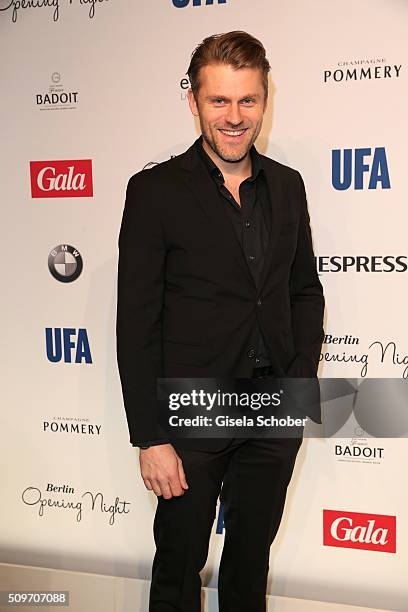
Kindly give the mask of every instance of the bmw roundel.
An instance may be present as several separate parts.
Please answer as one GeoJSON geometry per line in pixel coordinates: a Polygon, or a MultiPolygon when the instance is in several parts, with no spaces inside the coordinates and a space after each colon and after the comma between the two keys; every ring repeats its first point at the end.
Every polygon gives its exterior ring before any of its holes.
{"type": "Polygon", "coordinates": [[[48,257],[48,267],[50,272],[55,279],[61,282],[67,283],[75,281],[81,274],[83,267],[83,263],[82,258],[77,249],[70,245],[66,244],[61,244],[53,248],[48,257]]]}

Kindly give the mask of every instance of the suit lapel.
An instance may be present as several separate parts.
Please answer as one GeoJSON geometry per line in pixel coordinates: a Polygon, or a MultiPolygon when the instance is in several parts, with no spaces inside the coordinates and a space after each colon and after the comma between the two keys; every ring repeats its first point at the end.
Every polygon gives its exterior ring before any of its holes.
{"type": "Polygon", "coordinates": [[[254,281],[243,251],[224,206],[221,206],[220,200],[216,186],[195,149],[195,144],[193,144],[182,157],[181,163],[185,171],[183,175],[186,184],[194,196],[196,201],[209,219],[213,227],[213,230],[218,237],[219,244],[229,251],[236,262],[241,268],[253,286],[255,287],[254,281]]]}
{"type": "Polygon", "coordinates": [[[258,293],[261,292],[273,265],[274,257],[282,224],[282,208],[284,200],[283,185],[274,165],[269,159],[263,157],[264,168],[268,190],[271,221],[268,244],[265,255],[258,288],[258,293]]]}

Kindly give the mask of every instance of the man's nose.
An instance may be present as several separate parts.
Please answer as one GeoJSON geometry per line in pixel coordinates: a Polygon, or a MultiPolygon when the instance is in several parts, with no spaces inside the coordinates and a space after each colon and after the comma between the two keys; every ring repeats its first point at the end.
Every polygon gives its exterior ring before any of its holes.
{"type": "Polygon", "coordinates": [[[228,123],[235,126],[240,124],[242,121],[242,117],[240,108],[238,104],[230,104],[226,115],[225,118],[228,123]]]}

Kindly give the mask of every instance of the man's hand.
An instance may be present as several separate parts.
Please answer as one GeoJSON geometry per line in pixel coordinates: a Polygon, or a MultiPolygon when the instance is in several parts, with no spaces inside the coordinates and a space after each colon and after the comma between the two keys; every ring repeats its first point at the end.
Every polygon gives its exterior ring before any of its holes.
{"type": "Polygon", "coordinates": [[[169,443],[152,446],[147,449],[140,449],[140,457],[139,455],[141,474],[147,490],[153,490],[157,496],[163,495],[164,499],[169,499],[175,496],[180,496],[184,494],[184,490],[188,488],[181,459],[177,454],[173,446],[169,443]]]}

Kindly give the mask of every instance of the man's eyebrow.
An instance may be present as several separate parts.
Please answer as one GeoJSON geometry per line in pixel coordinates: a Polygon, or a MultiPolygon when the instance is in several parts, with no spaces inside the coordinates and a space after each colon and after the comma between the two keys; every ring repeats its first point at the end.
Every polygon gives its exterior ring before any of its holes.
{"type": "MultiPolygon", "coordinates": [[[[231,99],[226,96],[221,94],[217,95],[218,94],[212,94],[214,95],[209,95],[205,97],[205,100],[224,99],[222,100],[231,101],[229,100],[231,99]]],[[[257,99],[261,98],[259,94],[246,94],[239,99],[241,100],[246,99],[248,98],[257,99]]]]}
{"type": "Polygon", "coordinates": [[[205,97],[206,100],[221,99],[228,100],[228,98],[226,96],[222,95],[213,94],[205,97]]]}

